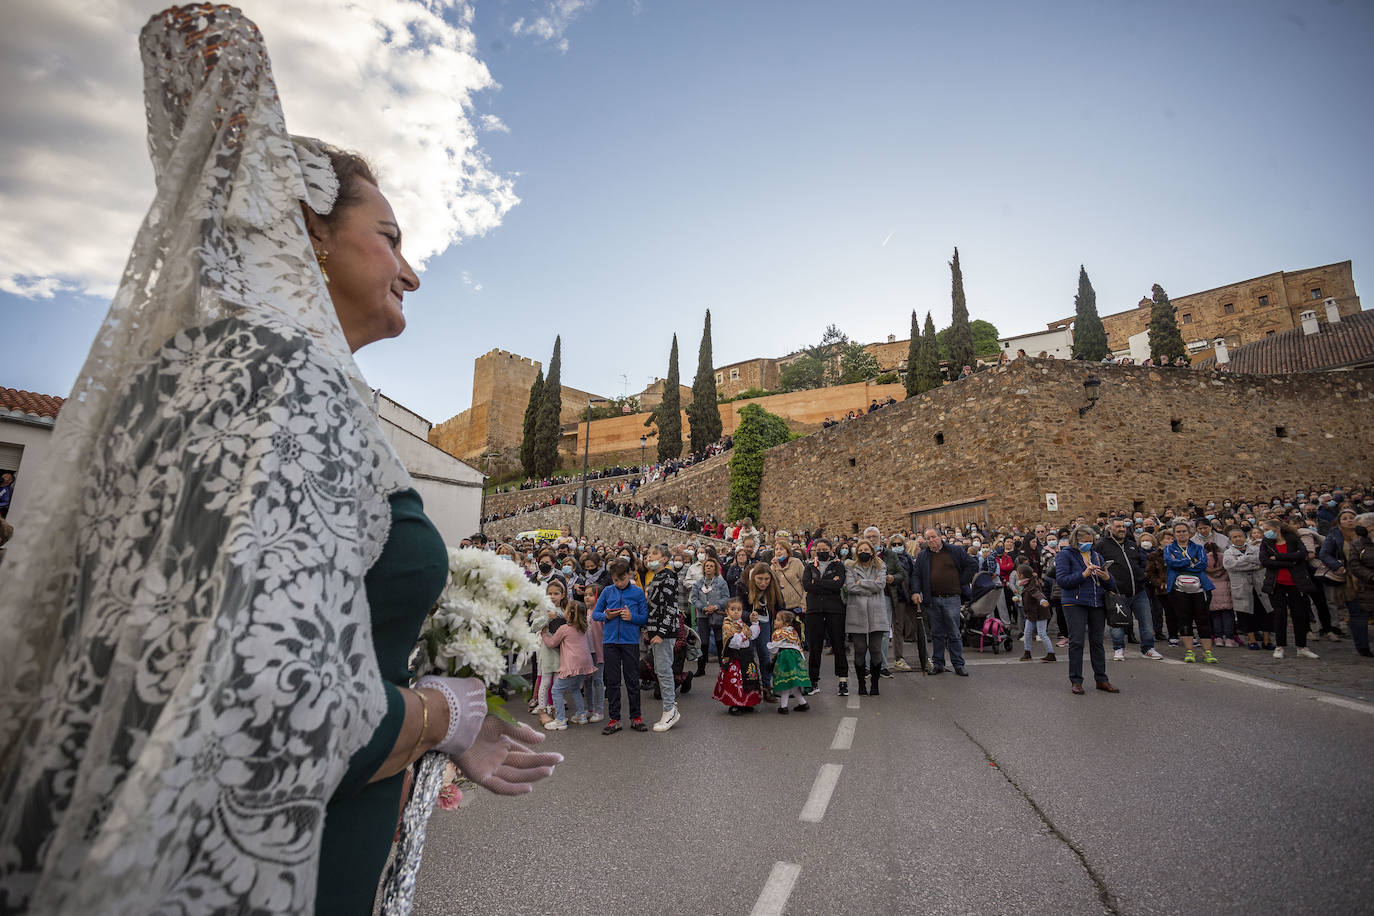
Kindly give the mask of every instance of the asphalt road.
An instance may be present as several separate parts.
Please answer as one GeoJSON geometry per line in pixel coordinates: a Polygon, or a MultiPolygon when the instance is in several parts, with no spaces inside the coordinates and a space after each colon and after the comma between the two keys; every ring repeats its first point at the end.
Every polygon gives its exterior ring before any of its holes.
{"type": "MultiPolygon", "coordinates": [[[[1108,666],[1121,694],[1070,695],[1066,666],[973,655],[969,678],[901,674],[851,709],[827,677],[808,714],[777,715],[769,704],[749,717],[729,718],[702,681],[681,703],[683,722],[668,734],[624,732],[604,738],[595,725],[550,734],[545,746],[564,752],[568,760],[529,797],[508,800],[477,791],[459,811],[433,814],[415,914],[670,914],[1099,913],[1368,913],[1374,899],[1374,803],[1369,772],[1374,756],[1374,704],[1205,666],[1138,659],[1108,666]],[[812,790],[833,777],[833,795],[812,790]]],[[[659,704],[646,696],[646,719],[657,718],[659,704]]]]}

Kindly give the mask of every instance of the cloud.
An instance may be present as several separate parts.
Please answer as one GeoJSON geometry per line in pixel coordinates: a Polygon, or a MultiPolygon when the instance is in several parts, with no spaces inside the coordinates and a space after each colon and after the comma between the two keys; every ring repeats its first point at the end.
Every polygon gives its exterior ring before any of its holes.
{"type": "Polygon", "coordinates": [[[492,132],[509,133],[510,129],[498,116],[491,114],[484,114],[480,116],[480,125],[483,130],[492,132]]]}
{"type": "Polygon", "coordinates": [[[560,52],[567,52],[569,45],[565,33],[572,21],[586,9],[591,6],[592,0],[548,0],[543,5],[541,14],[531,18],[520,17],[511,27],[512,34],[516,36],[529,36],[543,42],[553,42],[560,52]]]}
{"type": "MultiPolygon", "coordinates": [[[[487,233],[518,203],[512,177],[497,172],[477,141],[478,130],[506,131],[498,117],[476,113],[476,97],[499,87],[478,55],[469,0],[295,0],[291,3],[244,3],[265,36],[289,129],[363,152],[372,162],[404,228],[407,256],[418,266],[464,238],[487,233]]],[[[0,41],[0,149],[0,291],[44,299],[64,290],[110,296],[118,281],[132,240],[152,198],[153,180],[146,150],[146,128],[137,35],[145,21],[167,0],[113,0],[94,6],[87,0],[11,0],[5,4],[0,41]]]]}

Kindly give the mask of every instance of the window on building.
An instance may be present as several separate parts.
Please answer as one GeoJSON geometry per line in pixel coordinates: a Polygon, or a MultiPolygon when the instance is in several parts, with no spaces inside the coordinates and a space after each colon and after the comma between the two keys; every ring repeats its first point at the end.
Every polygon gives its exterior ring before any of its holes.
{"type": "Polygon", "coordinates": [[[1258,297],[1258,305],[1261,307],[1267,307],[1269,304],[1269,297],[1266,295],[1262,295],[1258,297]]]}
{"type": "Polygon", "coordinates": [[[934,434],[935,444],[938,446],[942,446],[944,443],[944,435],[941,431],[934,434]]]}
{"type": "Polygon", "coordinates": [[[1286,426],[1275,426],[1275,433],[1276,437],[1283,438],[1288,438],[1288,432],[1286,426]]]}
{"type": "Polygon", "coordinates": [[[732,381],[736,381],[740,378],[739,369],[733,367],[730,371],[730,377],[732,381]]]}
{"type": "Polygon", "coordinates": [[[1191,324],[1193,320],[1191,313],[1184,313],[1182,316],[1182,320],[1184,324],[1191,324]]]}
{"type": "Polygon", "coordinates": [[[722,384],[724,379],[722,371],[715,374],[715,379],[717,384],[722,384]]]}
{"type": "Polygon", "coordinates": [[[1310,290],[1311,299],[1316,300],[1320,300],[1323,296],[1321,287],[1315,287],[1310,290]]]}
{"type": "Polygon", "coordinates": [[[1270,329],[1265,332],[1265,337],[1271,337],[1276,334],[1276,330],[1270,329]]]}
{"type": "Polygon", "coordinates": [[[1171,428],[1171,432],[1177,433],[1182,431],[1182,420],[1178,419],[1171,419],[1170,424],[1171,428]]]}
{"type": "Polygon", "coordinates": [[[1233,303],[1227,303],[1223,305],[1223,313],[1227,315],[1233,314],[1235,309],[1233,303]]]}

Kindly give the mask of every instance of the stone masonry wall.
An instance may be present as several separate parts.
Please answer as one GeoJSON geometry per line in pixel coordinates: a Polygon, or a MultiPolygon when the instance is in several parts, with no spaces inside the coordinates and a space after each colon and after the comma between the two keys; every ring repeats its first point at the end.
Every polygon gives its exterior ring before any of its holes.
{"type": "MultiPolygon", "coordinates": [[[[487,513],[502,512],[519,509],[532,504],[563,496],[569,496],[575,494],[581,486],[580,480],[570,483],[535,489],[519,490],[496,494],[489,494],[486,498],[485,505],[487,513]]],[[[599,478],[588,481],[589,489],[603,489],[622,482],[631,480],[639,475],[630,474],[613,477],[599,478]]]]}
{"type": "MultiPolygon", "coordinates": [[[[766,456],[762,493],[762,521],[771,526],[811,527],[823,522],[833,531],[871,524],[887,528],[910,526],[914,509],[984,499],[992,522],[1067,521],[1105,509],[1131,510],[1137,500],[1149,511],[1197,500],[1255,496],[1314,483],[1367,482],[1374,439],[1374,370],[1301,376],[1240,376],[1181,369],[1093,366],[1068,361],[1025,359],[986,371],[863,418],[771,449],[766,456]],[[1087,403],[1082,381],[1091,373],[1102,379],[1099,402],[1081,418],[1078,409],[1087,403]],[[1045,493],[1057,493],[1059,511],[1045,510],[1045,493]]],[[[709,504],[691,501],[705,512],[709,504]]]]}
{"type": "MultiPolygon", "coordinates": [[[[723,550],[730,546],[727,542],[672,528],[647,523],[607,513],[587,510],[585,533],[590,537],[641,545],[664,543],[673,546],[691,540],[703,544],[713,544],[723,550]]],[[[490,538],[507,539],[520,532],[536,529],[558,529],[567,524],[575,534],[578,528],[580,511],[576,506],[560,505],[485,524],[484,531],[490,538]]]]}

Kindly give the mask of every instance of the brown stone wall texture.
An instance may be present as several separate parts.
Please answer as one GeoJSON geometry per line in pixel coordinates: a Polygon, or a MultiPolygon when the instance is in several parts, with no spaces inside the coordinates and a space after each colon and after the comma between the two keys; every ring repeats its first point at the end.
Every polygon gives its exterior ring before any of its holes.
{"type": "MultiPolygon", "coordinates": [[[[643,545],[663,543],[673,546],[691,541],[703,544],[713,544],[722,550],[731,546],[726,542],[672,528],[650,524],[612,514],[587,510],[585,532],[588,537],[643,545]]],[[[508,539],[520,532],[538,529],[558,529],[567,524],[575,534],[579,529],[580,510],[574,506],[560,505],[486,524],[483,531],[490,537],[508,539]]]]}
{"type": "Polygon", "coordinates": [[[1241,376],[1182,369],[1088,366],[1068,361],[1025,359],[988,370],[855,421],[776,447],[767,453],[761,498],[763,521],[770,526],[811,527],[823,522],[833,531],[872,524],[886,528],[910,526],[914,509],[984,499],[993,523],[1067,521],[1102,510],[1130,510],[1138,499],[1148,511],[1199,500],[1257,496],[1313,483],[1362,482],[1371,475],[1368,456],[1374,448],[1374,370],[1302,376],[1241,376]],[[1102,380],[1098,404],[1080,418],[1079,407],[1087,403],[1082,382],[1092,372],[1102,380]],[[1044,493],[1058,494],[1059,511],[1045,510],[1044,493]]]}
{"type": "MultiPolygon", "coordinates": [[[[513,491],[487,495],[485,502],[485,510],[487,514],[514,510],[562,496],[569,496],[577,492],[581,485],[580,481],[535,489],[513,491]]],[[[591,489],[605,489],[622,482],[631,480],[639,475],[627,475],[589,480],[588,485],[591,489]]]]}
{"type": "Polygon", "coordinates": [[[777,360],[770,358],[758,358],[715,368],[719,377],[717,381],[717,394],[728,397],[753,388],[759,388],[765,390],[775,390],[780,386],[779,376],[780,372],[777,360]],[[731,378],[732,371],[737,372],[739,378],[731,378]]]}

